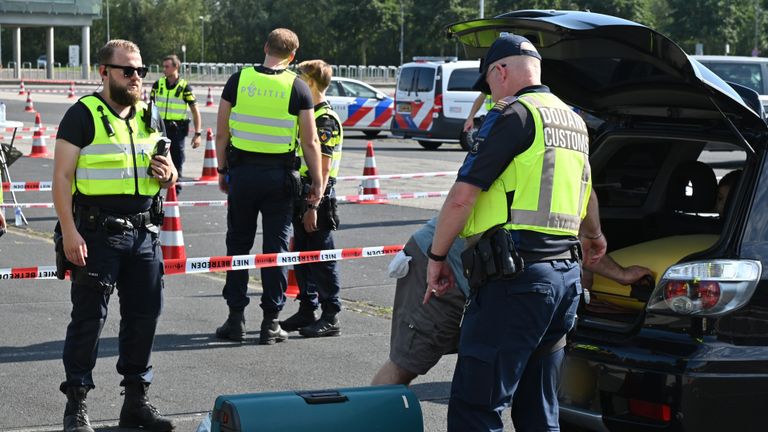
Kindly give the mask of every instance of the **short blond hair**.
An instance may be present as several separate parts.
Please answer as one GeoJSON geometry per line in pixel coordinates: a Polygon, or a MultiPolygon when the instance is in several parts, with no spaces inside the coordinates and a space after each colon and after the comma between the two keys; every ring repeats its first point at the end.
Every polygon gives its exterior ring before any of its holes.
{"type": "Polygon", "coordinates": [[[332,67],[324,61],[319,59],[307,60],[297,65],[298,72],[314,82],[316,86],[321,93],[325,91],[330,86],[332,75],[332,67]]]}
{"type": "Polygon", "coordinates": [[[276,28],[268,35],[266,44],[267,52],[269,55],[283,59],[290,57],[299,47],[299,40],[297,35],[291,30],[284,28],[276,28]]]}
{"type": "Polygon", "coordinates": [[[118,49],[123,49],[128,52],[140,54],[139,47],[131,41],[119,39],[114,39],[107,42],[97,53],[97,62],[101,65],[111,63],[115,52],[118,49]]]}

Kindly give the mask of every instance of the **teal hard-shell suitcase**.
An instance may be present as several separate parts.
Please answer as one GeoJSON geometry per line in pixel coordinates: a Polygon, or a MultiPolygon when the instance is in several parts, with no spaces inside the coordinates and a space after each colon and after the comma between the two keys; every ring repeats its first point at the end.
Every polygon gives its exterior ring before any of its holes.
{"type": "Polygon", "coordinates": [[[407,387],[400,385],[368,387],[310,391],[291,391],[217,396],[211,418],[211,432],[268,432],[272,431],[289,432],[297,431],[326,432],[362,431],[371,432],[423,432],[423,419],[419,400],[407,387]]]}

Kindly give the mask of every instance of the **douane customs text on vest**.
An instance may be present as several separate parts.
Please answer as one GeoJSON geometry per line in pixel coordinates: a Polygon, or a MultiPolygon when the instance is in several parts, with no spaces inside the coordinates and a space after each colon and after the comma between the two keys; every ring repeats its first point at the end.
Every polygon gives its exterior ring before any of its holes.
{"type": "Polygon", "coordinates": [[[282,90],[277,91],[273,89],[262,89],[252,83],[248,86],[242,86],[240,90],[240,94],[245,93],[250,97],[259,97],[281,99],[286,99],[286,92],[282,90]]]}
{"type": "Polygon", "coordinates": [[[569,110],[546,107],[539,108],[544,126],[544,137],[545,145],[577,151],[585,154],[589,154],[589,141],[585,122],[575,113],[569,110]]]}

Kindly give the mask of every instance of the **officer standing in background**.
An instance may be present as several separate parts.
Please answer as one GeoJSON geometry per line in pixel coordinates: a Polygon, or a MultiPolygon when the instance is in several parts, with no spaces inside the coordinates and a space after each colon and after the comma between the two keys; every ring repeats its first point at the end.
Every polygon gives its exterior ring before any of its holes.
{"type": "MultiPolygon", "coordinates": [[[[151,99],[157,106],[164,123],[167,137],[171,140],[170,154],[180,178],[183,174],[183,164],[185,160],[184,141],[189,132],[189,119],[187,115],[187,104],[192,114],[192,120],[194,124],[194,133],[191,143],[192,149],[200,147],[202,130],[201,117],[192,88],[187,81],[179,76],[180,61],[176,54],[165,56],[162,63],[164,76],[154,83],[151,92],[151,99]]],[[[181,191],[181,185],[176,185],[177,192],[181,191]]]]}
{"type": "Polygon", "coordinates": [[[473,150],[467,156],[440,213],[436,234],[428,252],[426,304],[432,296],[441,296],[456,283],[445,258],[453,240],[459,233],[468,240],[468,249],[462,255],[472,291],[462,325],[458,359],[452,385],[448,416],[448,431],[503,431],[502,411],[510,405],[516,431],[559,430],[557,392],[566,333],[573,327],[581,289],[579,238],[582,242],[588,262],[595,262],[604,254],[606,245],[600,229],[595,197],[591,190],[587,129],[582,119],[541,84],[541,56],[526,38],[510,34],[498,38],[488,50],[475,89],[491,95],[497,103],[486,117],[473,150]]]}
{"type": "MultiPolygon", "coordinates": [[[[294,250],[299,251],[326,250],[335,249],[332,232],[338,228],[337,202],[334,187],[341,160],[343,137],[342,122],[326,100],[325,92],[331,82],[332,68],[322,60],[311,60],[300,63],[297,68],[300,78],[310,87],[314,105],[314,116],[321,153],[321,167],[323,183],[327,184],[319,206],[309,205],[302,198],[296,205],[294,220],[294,250]]],[[[341,309],[339,277],[336,260],[297,265],[295,269],[299,290],[298,299],[300,303],[299,312],[279,323],[286,332],[299,331],[304,337],[340,336],[340,326],[337,316],[341,309]],[[316,320],[315,314],[319,304],[322,309],[321,317],[316,320]]],[[[306,163],[303,158],[300,173],[302,183],[307,190],[312,183],[306,163]]],[[[299,147],[299,157],[303,154],[299,147]]]]}
{"type": "MultiPolygon", "coordinates": [[[[293,61],[299,42],[297,35],[289,29],[279,28],[271,32],[264,47],[265,59],[262,65],[243,69],[230,77],[222,93],[217,119],[216,143],[220,189],[228,194],[227,229],[226,243],[228,256],[249,254],[255,239],[258,216],[262,215],[263,253],[278,253],[287,251],[293,213],[293,202],[300,194],[301,184],[297,170],[296,148],[300,142],[312,182],[306,201],[309,206],[319,206],[324,188],[320,167],[320,151],[317,143],[312,96],[307,84],[286,68],[293,61]]],[[[259,344],[267,345],[287,339],[287,334],[279,325],[278,316],[284,305],[287,280],[285,267],[270,267],[261,269],[263,319],[261,324],[259,344]]],[[[246,334],[244,311],[250,300],[247,295],[248,270],[232,270],[227,272],[223,294],[229,308],[229,315],[225,323],[216,330],[217,337],[242,342],[246,334]]]]}
{"type": "Polygon", "coordinates": [[[123,377],[120,385],[125,387],[125,398],[120,414],[119,427],[135,428],[140,427],[155,431],[169,431],[174,429],[173,421],[160,416],[148,400],[147,390],[154,376],[150,360],[159,315],[162,307],[163,263],[158,237],[158,226],[162,221],[160,189],[173,186],[178,176],[169,158],[152,153],[161,135],[153,123],[146,105],[140,101],[142,80],[146,75],[139,49],[134,43],[124,40],[110,40],[97,54],[103,88],[100,93],[84,96],[67,111],[60,124],[56,142],[53,181],[53,198],[59,221],[56,229],[61,234],[66,258],[73,266],[71,292],[72,310],[64,344],[63,359],[66,376],[59,389],[68,396],[64,416],[64,432],[91,432],[85,402],[87,392],[95,387],[92,375],[97,356],[100,334],[105,322],[110,295],[117,289],[121,314],[117,370],[123,377]]]}

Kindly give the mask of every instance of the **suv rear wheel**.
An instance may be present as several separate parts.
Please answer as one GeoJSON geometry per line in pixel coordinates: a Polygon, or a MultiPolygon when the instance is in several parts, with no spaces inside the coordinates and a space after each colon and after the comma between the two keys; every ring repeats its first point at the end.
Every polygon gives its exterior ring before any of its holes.
{"type": "Polygon", "coordinates": [[[381,131],[363,131],[364,134],[366,138],[371,139],[372,139],[378,136],[380,132],[381,131]]]}
{"type": "Polygon", "coordinates": [[[443,144],[440,142],[436,142],[428,141],[418,140],[418,143],[424,148],[428,150],[435,150],[441,146],[443,144]]]}

